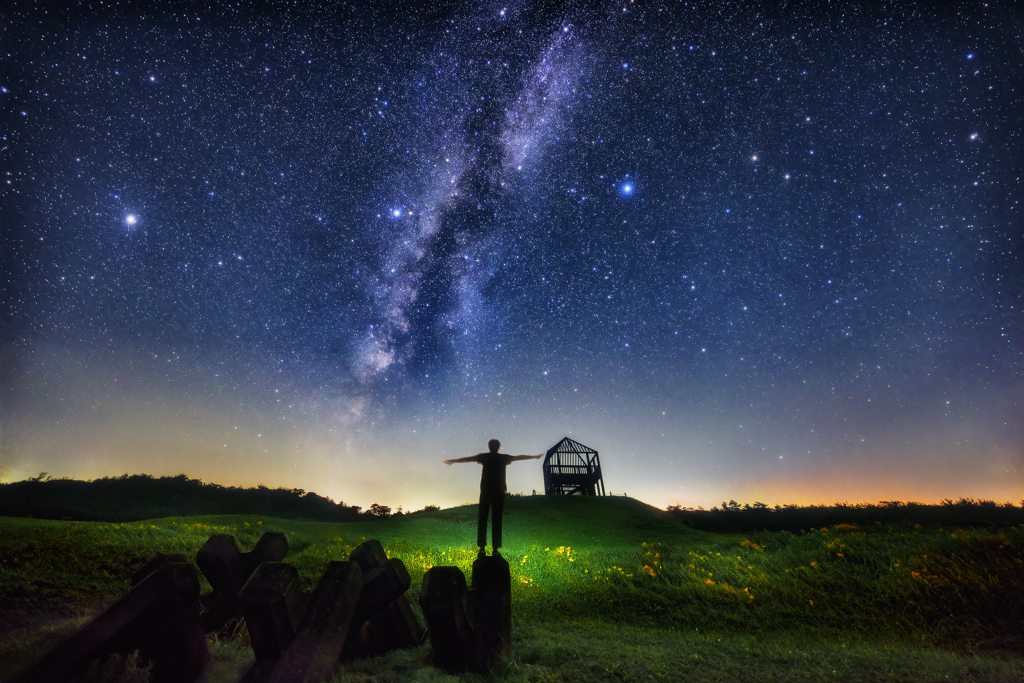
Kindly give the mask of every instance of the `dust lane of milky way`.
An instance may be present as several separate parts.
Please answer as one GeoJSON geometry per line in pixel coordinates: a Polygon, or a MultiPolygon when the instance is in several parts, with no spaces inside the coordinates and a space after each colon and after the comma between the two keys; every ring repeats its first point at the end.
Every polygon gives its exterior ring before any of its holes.
{"type": "MultiPolygon", "coordinates": [[[[6,12],[2,106],[4,323],[0,476],[9,481],[40,473],[87,478],[127,473],[184,474],[221,484],[301,487],[356,505],[450,505],[474,500],[478,471],[440,466],[441,458],[477,453],[495,436],[509,453],[539,453],[566,434],[600,451],[607,489],[657,504],[710,505],[729,499],[774,503],[979,498],[1019,501],[1024,470],[1021,321],[1022,293],[1020,9],[1007,2],[952,7],[793,4],[783,9],[714,3],[515,3],[372,6],[323,4],[287,9],[213,3],[60,10],[16,6],[6,12]]],[[[510,468],[511,491],[542,489],[539,466],[510,468]]]]}

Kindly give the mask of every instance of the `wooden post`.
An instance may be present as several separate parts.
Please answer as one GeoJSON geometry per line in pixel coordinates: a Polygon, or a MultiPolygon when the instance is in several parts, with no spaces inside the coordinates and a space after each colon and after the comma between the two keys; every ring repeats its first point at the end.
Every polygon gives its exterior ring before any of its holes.
{"type": "Polygon", "coordinates": [[[271,660],[276,661],[293,638],[302,613],[303,596],[297,570],[293,566],[278,562],[264,562],[257,568],[239,592],[238,597],[256,659],[262,661],[271,660]]]}
{"type": "Polygon", "coordinates": [[[130,578],[131,585],[136,586],[151,573],[166,564],[171,563],[179,563],[190,564],[187,555],[175,553],[175,554],[161,552],[156,554],[147,562],[134,572],[130,578]]]}
{"type": "Polygon", "coordinates": [[[308,605],[297,633],[278,661],[269,679],[269,683],[319,683],[332,675],[337,665],[349,631],[362,588],[362,571],[356,562],[330,562],[322,576],[308,605]]]}
{"type": "Polygon", "coordinates": [[[387,608],[389,604],[406,592],[411,584],[411,578],[400,558],[392,558],[383,565],[364,575],[363,589],[360,596],[355,615],[353,619],[354,624],[360,625],[376,613],[387,608]]]}
{"type": "Polygon", "coordinates": [[[152,569],[124,596],[72,635],[14,680],[19,683],[47,683],[65,680],[89,660],[117,652],[131,652],[138,649],[143,657],[154,661],[153,675],[157,681],[197,681],[208,658],[205,639],[197,628],[199,584],[197,570],[189,563],[166,561],[154,565],[152,561],[147,565],[152,569]]]}
{"type": "Polygon", "coordinates": [[[202,553],[204,560],[200,567],[213,587],[215,578],[221,585],[219,590],[215,588],[202,622],[206,632],[220,631],[233,618],[242,616],[238,593],[258,566],[264,562],[279,562],[284,559],[289,549],[285,535],[279,532],[265,532],[251,552],[238,554],[237,559],[232,552],[238,548],[233,536],[214,535],[197,554],[197,564],[202,553]],[[212,574],[206,574],[205,567],[209,567],[212,574]]]}
{"type": "Polygon", "coordinates": [[[210,598],[215,599],[228,585],[234,576],[242,571],[242,554],[234,536],[226,534],[215,534],[208,539],[196,554],[195,562],[213,589],[210,598]]]}
{"type": "Polygon", "coordinates": [[[452,672],[465,671],[471,662],[474,645],[474,635],[467,612],[468,594],[464,575],[458,567],[434,567],[425,572],[420,598],[420,604],[428,627],[434,664],[452,672]]]}
{"type": "Polygon", "coordinates": [[[412,610],[408,598],[403,595],[394,601],[388,608],[394,622],[394,626],[392,630],[393,638],[392,646],[396,648],[404,648],[416,646],[423,640],[424,631],[412,610]]]}
{"type": "Polygon", "coordinates": [[[411,647],[419,644],[422,640],[424,633],[411,609],[408,599],[403,595],[388,605],[386,609],[381,610],[363,624],[360,630],[360,641],[368,656],[376,656],[391,650],[411,647]]]}
{"type": "Polygon", "coordinates": [[[477,673],[486,676],[512,657],[511,619],[511,583],[510,568],[507,561],[499,555],[479,557],[473,564],[472,585],[469,592],[475,618],[474,627],[476,637],[473,668],[477,673]]]}
{"type": "Polygon", "coordinates": [[[352,551],[350,554],[349,560],[357,563],[360,567],[365,578],[372,570],[384,565],[388,559],[381,543],[374,538],[363,543],[352,551]]]}

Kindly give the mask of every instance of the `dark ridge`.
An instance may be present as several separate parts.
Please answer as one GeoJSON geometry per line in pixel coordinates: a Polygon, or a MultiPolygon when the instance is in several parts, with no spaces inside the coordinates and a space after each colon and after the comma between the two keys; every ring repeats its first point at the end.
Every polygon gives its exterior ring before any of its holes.
{"type": "Polygon", "coordinates": [[[962,498],[954,502],[948,498],[937,504],[926,504],[914,502],[882,501],[877,504],[862,503],[858,504],[838,503],[831,505],[778,505],[771,507],[759,502],[741,505],[732,500],[710,510],[689,508],[674,505],[667,508],[668,512],[694,529],[711,532],[787,531],[792,533],[843,524],[856,525],[866,531],[873,527],[896,525],[917,525],[933,527],[994,527],[1024,526],[1024,500],[1019,507],[1011,503],[999,504],[993,501],[962,498]]]}
{"type": "Polygon", "coordinates": [[[47,478],[44,474],[27,480],[0,485],[0,516],[30,517],[59,520],[125,522],[164,517],[234,514],[249,514],[288,519],[304,519],[335,522],[354,521],[367,518],[360,507],[336,503],[329,498],[299,489],[271,488],[261,485],[254,488],[226,487],[190,478],[183,474],[172,477],[155,477],[143,474],[108,477],[87,481],[47,478]]]}

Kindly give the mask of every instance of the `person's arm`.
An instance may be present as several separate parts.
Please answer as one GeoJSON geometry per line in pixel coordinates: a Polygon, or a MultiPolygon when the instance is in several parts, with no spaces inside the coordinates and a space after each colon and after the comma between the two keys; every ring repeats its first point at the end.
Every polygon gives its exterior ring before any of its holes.
{"type": "Polygon", "coordinates": [[[543,457],[544,453],[536,455],[524,455],[510,456],[510,461],[517,461],[535,459],[539,459],[543,457]]]}
{"type": "Polygon", "coordinates": [[[478,462],[477,456],[468,456],[460,458],[452,459],[447,459],[443,460],[444,464],[450,466],[455,463],[478,462]]]}

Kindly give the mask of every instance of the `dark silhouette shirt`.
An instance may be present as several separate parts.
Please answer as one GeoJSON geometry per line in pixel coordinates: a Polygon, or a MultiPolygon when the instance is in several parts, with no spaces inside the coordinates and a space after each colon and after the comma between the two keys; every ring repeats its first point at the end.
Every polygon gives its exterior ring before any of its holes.
{"type": "Polygon", "coordinates": [[[487,452],[478,454],[473,458],[482,465],[481,490],[497,494],[504,494],[506,490],[506,466],[512,462],[511,455],[487,452]]]}

